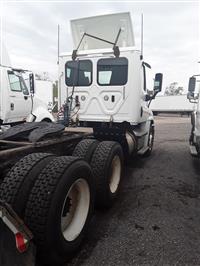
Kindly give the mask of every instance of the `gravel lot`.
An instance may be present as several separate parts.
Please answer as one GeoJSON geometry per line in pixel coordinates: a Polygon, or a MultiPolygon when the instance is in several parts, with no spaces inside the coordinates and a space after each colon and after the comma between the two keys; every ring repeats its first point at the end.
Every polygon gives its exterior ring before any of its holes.
{"type": "Polygon", "coordinates": [[[135,159],[127,165],[120,194],[116,203],[110,210],[102,211],[96,211],[90,227],[89,233],[81,250],[73,261],[67,265],[162,265],[200,265],[200,165],[198,159],[190,157],[188,141],[190,129],[190,119],[183,117],[156,117],[156,131],[154,151],[151,157],[135,159]]]}

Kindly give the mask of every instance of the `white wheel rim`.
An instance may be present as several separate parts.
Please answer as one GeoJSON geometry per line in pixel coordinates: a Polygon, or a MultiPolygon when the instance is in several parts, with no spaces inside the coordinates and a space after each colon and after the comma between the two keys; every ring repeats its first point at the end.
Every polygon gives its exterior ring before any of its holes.
{"type": "Polygon", "coordinates": [[[76,182],[72,184],[68,192],[63,205],[61,216],[61,228],[64,238],[68,241],[72,241],[78,237],[82,230],[85,224],[88,214],[90,203],[90,192],[88,183],[84,179],[80,178],[80,179],[76,180],[76,182]]]}
{"type": "Polygon", "coordinates": [[[109,185],[110,186],[110,190],[113,194],[114,193],[117,191],[120,181],[121,175],[121,161],[118,155],[115,155],[115,156],[112,161],[111,166],[111,173],[109,185]]]}

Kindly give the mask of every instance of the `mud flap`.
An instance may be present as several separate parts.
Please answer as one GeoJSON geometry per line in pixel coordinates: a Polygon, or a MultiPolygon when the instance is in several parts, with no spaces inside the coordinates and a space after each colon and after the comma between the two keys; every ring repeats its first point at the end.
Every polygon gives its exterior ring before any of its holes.
{"type": "Polygon", "coordinates": [[[24,253],[20,253],[17,249],[16,247],[15,236],[11,230],[5,225],[1,219],[0,220],[0,265],[3,266],[35,266],[35,254],[36,252],[35,247],[31,241],[26,251],[24,253]]]}

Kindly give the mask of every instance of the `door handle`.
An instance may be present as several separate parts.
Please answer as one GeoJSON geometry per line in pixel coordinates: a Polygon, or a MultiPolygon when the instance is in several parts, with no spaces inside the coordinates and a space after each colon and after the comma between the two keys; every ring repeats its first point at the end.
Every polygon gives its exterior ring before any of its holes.
{"type": "Polygon", "coordinates": [[[27,100],[28,98],[28,96],[24,96],[24,99],[27,100]]]}
{"type": "Polygon", "coordinates": [[[10,108],[13,112],[14,108],[14,103],[11,103],[10,106],[10,108]]]}

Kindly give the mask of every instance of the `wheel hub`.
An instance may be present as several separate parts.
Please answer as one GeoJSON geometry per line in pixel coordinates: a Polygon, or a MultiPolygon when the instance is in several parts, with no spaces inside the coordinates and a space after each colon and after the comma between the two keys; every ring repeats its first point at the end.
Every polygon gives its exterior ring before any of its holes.
{"type": "Polygon", "coordinates": [[[85,224],[88,214],[90,203],[90,192],[88,184],[84,179],[80,178],[73,183],[68,191],[66,198],[65,198],[61,214],[61,227],[62,233],[66,241],[72,241],[76,239],[81,232],[85,224]]]}
{"type": "Polygon", "coordinates": [[[115,155],[115,156],[112,161],[111,166],[111,173],[110,180],[109,184],[111,192],[114,193],[117,191],[120,181],[121,175],[121,161],[118,155],[115,155]]]}

